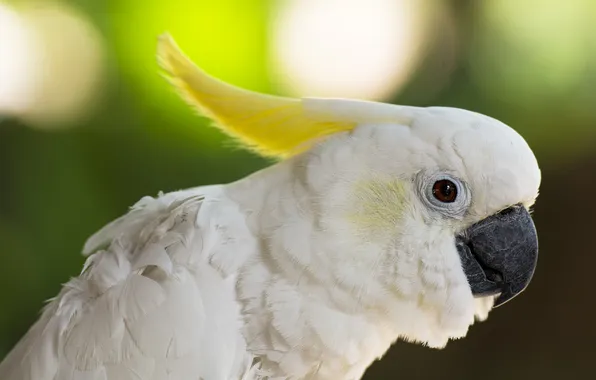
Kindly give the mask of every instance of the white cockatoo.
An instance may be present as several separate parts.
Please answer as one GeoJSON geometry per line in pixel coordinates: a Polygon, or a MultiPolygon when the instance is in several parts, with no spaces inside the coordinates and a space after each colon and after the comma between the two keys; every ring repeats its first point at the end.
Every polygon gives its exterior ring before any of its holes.
{"type": "Polygon", "coordinates": [[[159,41],[159,60],[171,81],[190,103],[216,122],[220,128],[263,155],[282,158],[272,166],[231,184],[201,187],[143,198],[125,215],[105,227],[87,241],[83,253],[90,255],[79,277],[70,280],[44,310],[42,316],[0,365],[0,380],[231,380],[282,379],[355,380],[399,338],[441,349],[449,340],[464,337],[475,319],[484,320],[490,309],[511,299],[528,285],[535,269],[538,249],[536,232],[529,211],[538,194],[541,175],[534,155],[522,137],[503,123],[483,115],[455,108],[420,108],[346,99],[286,98],[264,95],[240,89],[208,76],[179,50],[172,38],[165,34],[159,41]]]}

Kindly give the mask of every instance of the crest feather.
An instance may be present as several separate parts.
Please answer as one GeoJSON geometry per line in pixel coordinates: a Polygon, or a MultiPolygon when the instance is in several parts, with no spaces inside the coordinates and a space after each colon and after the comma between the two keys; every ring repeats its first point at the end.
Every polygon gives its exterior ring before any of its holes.
{"type": "Polygon", "coordinates": [[[238,88],[210,76],[198,67],[180,50],[171,36],[165,33],[158,40],[158,61],[168,78],[185,100],[207,117],[213,119],[218,127],[230,135],[240,140],[243,144],[265,156],[286,157],[308,149],[313,142],[330,134],[353,129],[357,123],[349,120],[335,120],[329,115],[321,115],[319,111],[309,115],[301,99],[280,97],[262,94],[238,88]]]}

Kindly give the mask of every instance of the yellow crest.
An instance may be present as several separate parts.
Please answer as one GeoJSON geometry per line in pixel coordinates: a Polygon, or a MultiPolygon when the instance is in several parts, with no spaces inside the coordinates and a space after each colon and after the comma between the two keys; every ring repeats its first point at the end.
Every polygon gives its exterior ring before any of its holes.
{"type": "Polygon", "coordinates": [[[309,98],[299,99],[280,97],[262,94],[242,89],[223,82],[210,76],[198,67],[180,50],[171,36],[164,34],[159,38],[158,49],[158,60],[170,81],[177,89],[183,98],[207,117],[213,119],[218,127],[250,148],[265,156],[286,157],[299,153],[309,148],[315,142],[324,137],[338,132],[352,130],[358,123],[373,122],[407,122],[415,111],[415,107],[406,107],[358,100],[309,98]]]}
{"type": "Polygon", "coordinates": [[[174,40],[168,35],[164,35],[159,38],[158,56],[161,67],[165,70],[174,86],[178,89],[184,99],[206,116],[214,120],[217,126],[249,147],[264,155],[271,156],[285,157],[307,149],[309,142],[329,134],[352,129],[355,123],[347,122],[327,122],[314,119],[305,114],[301,100],[267,95],[244,90],[218,80],[210,76],[194,64],[177,46],[174,40]]]}

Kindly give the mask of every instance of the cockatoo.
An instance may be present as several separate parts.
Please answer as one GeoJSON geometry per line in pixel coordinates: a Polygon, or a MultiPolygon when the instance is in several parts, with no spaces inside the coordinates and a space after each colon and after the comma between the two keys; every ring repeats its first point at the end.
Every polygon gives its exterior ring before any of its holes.
{"type": "Polygon", "coordinates": [[[187,101],[216,122],[217,126],[260,154],[280,159],[273,165],[234,183],[201,187],[143,198],[125,215],[106,226],[88,240],[83,253],[89,256],[79,277],[70,280],[44,310],[42,316],[0,365],[0,380],[243,380],[270,379],[355,380],[399,338],[442,349],[449,340],[464,337],[475,319],[484,320],[492,307],[505,303],[527,287],[537,264],[537,235],[529,210],[537,198],[541,176],[535,156],[523,138],[511,128],[493,118],[461,109],[437,107],[423,108],[344,99],[288,98],[265,95],[240,89],[209,76],[186,57],[168,34],[159,38],[159,61],[171,81],[187,101]]]}

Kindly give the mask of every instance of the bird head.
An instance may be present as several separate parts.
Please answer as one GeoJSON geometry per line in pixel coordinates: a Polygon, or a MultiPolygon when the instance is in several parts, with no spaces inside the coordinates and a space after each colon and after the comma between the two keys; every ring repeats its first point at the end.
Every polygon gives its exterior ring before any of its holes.
{"type": "Polygon", "coordinates": [[[190,61],[167,34],[159,42],[159,61],[168,78],[187,101],[216,122],[218,127],[261,155],[287,160],[299,160],[306,169],[306,181],[318,206],[312,239],[323,243],[328,254],[325,264],[315,269],[329,274],[330,284],[356,296],[361,306],[401,320],[398,335],[437,347],[443,347],[448,339],[464,336],[475,317],[483,320],[491,308],[505,303],[524,290],[532,278],[537,262],[538,247],[536,231],[529,210],[537,198],[541,176],[535,157],[525,140],[510,127],[490,117],[461,109],[441,107],[422,108],[346,99],[288,98],[259,94],[234,87],[209,76],[190,61]]]}

